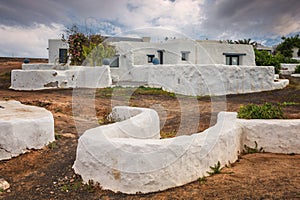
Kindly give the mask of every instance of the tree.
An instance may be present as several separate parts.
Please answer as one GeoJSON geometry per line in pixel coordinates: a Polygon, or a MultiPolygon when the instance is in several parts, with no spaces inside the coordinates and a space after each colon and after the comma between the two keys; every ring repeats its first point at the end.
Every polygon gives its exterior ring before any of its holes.
{"type": "Polygon", "coordinates": [[[83,53],[83,46],[88,44],[88,39],[84,34],[80,33],[76,33],[69,36],[67,41],[69,45],[69,55],[71,55],[71,65],[81,65],[85,57],[83,53]]]}
{"type": "Polygon", "coordinates": [[[66,31],[66,37],[64,34],[62,37],[63,40],[68,42],[69,46],[69,54],[71,57],[71,65],[81,65],[85,60],[85,64],[92,66],[98,65],[102,65],[102,62],[103,58],[109,58],[115,55],[115,50],[113,47],[106,44],[103,44],[104,38],[99,34],[93,34],[91,35],[85,34],[79,31],[79,28],[75,25],[74,24],[71,28],[67,28],[66,31]]]}
{"type": "Polygon", "coordinates": [[[107,58],[111,58],[116,54],[115,50],[112,46],[106,45],[101,43],[97,45],[94,43],[90,43],[90,46],[83,46],[83,53],[85,57],[85,63],[83,64],[90,66],[101,66],[103,62],[103,59],[107,58]]]}
{"type": "Polygon", "coordinates": [[[276,51],[277,52],[279,52],[284,56],[288,58],[292,58],[293,50],[294,47],[300,48],[300,40],[299,35],[294,35],[296,36],[288,37],[284,37],[284,36],[280,39],[284,40],[277,46],[276,51]]]}
{"type": "Polygon", "coordinates": [[[256,65],[259,66],[274,66],[275,70],[275,73],[278,74],[280,69],[280,61],[279,54],[277,57],[270,54],[266,51],[259,51],[255,49],[254,48],[255,53],[255,57],[256,65]]]}

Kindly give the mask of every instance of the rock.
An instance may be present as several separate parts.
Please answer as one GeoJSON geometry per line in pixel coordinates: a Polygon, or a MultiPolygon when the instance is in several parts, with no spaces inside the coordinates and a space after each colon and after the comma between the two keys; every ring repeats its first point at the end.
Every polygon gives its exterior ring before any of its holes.
{"type": "Polygon", "coordinates": [[[76,138],[76,135],[75,135],[71,133],[64,133],[60,134],[62,137],[69,138],[76,138]]]}
{"type": "Polygon", "coordinates": [[[5,180],[2,178],[0,180],[0,190],[4,190],[4,191],[10,188],[10,184],[5,180]]]}

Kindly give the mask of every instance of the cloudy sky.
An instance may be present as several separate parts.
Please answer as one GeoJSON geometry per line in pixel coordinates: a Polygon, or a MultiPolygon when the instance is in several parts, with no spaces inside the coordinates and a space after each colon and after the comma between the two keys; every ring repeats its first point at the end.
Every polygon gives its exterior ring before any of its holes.
{"type": "Polygon", "coordinates": [[[56,0],[0,0],[0,56],[31,57],[47,57],[48,38],[60,38],[66,28],[76,24],[84,31],[90,33],[99,33],[103,35],[134,36],[150,36],[154,33],[158,33],[162,38],[175,36],[171,33],[194,39],[213,39],[218,40],[250,38],[268,45],[279,43],[282,35],[288,36],[300,33],[300,0],[294,0],[144,0],[66,0],[62,1],[56,0]]]}

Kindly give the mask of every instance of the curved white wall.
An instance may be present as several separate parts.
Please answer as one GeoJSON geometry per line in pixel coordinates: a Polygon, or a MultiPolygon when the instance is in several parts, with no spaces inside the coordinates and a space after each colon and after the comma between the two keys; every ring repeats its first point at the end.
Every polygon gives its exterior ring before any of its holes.
{"type": "Polygon", "coordinates": [[[125,117],[127,120],[113,124],[98,127],[87,131],[80,137],[77,150],[76,160],[73,167],[76,173],[80,174],[85,182],[92,180],[99,183],[103,189],[109,189],[116,192],[120,191],[124,193],[133,193],[140,192],[145,193],[157,191],[182,185],[198,179],[200,177],[208,175],[209,167],[220,161],[222,167],[229,162],[232,163],[236,161],[239,154],[243,149],[244,144],[253,147],[255,141],[267,151],[278,153],[299,153],[300,145],[299,138],[300,120],[284,120],[284,122],[275,120],[266,120],[258,121],[236,119],[236,113],[221,112],[218,116],[218,120],[217,124],[201,133],[194,134],[190,136],[181,136],[169,139],[165,139],[161,140],[157,139],[157,131],[159,130],[157,114],[151,113],[150,109],[140,109],[128,107],[115,108],[114,115],[119,115],[119,113],[129,112],[133,113],[125,117]],[[286,134],[286,132],[291,129],[291,134],[286,134]],[[136,114],[133,118],[127,118],[136,114]],[[254,132],[252,128],[256,128],[254,132]]]}

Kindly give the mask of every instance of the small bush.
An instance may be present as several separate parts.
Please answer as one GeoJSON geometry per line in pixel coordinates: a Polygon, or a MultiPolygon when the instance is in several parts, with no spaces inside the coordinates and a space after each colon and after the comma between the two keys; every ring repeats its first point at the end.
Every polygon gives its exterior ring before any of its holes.
{"type": "Polygon", "coordinates": [[[245,106],[241,106],[238,112],[238,118],[247,119],[283,119],[285,118],[283,114],[283,112],[280,105],[278,104],[264,103],[266,104],[261,105],[249,104],[245,106]]]}
{"type": "Polygon", "coordinates": [[[212,171],[211,172],[207,171],[208,174],[212,176],[213,175],[222,173],[221,172],[221,165],[219,160],[217,163],[218,164],[213,165],[215,166],[210,166],[210,168],[212,171]]]}
{"type": "Polygon", "coordinates": [[[205,184],[207,180],[208,179],[204,176],[198,179],[198,180],[200,184],[205,184]]]}
{"type": "Polygon", "coordinates": [[[244,146],[243,154],[248,154],[259,153],[264,152],[263,147],[258,148],[258,145],[256,141],[255,142],[255,147],[250,147],[246,145],[244,145],[244,146]]]}
{"type": "Polygon", "coordinates": [[[300,65],[297,65],[295,69],[295,73],[300,74],[300,65]]]}

